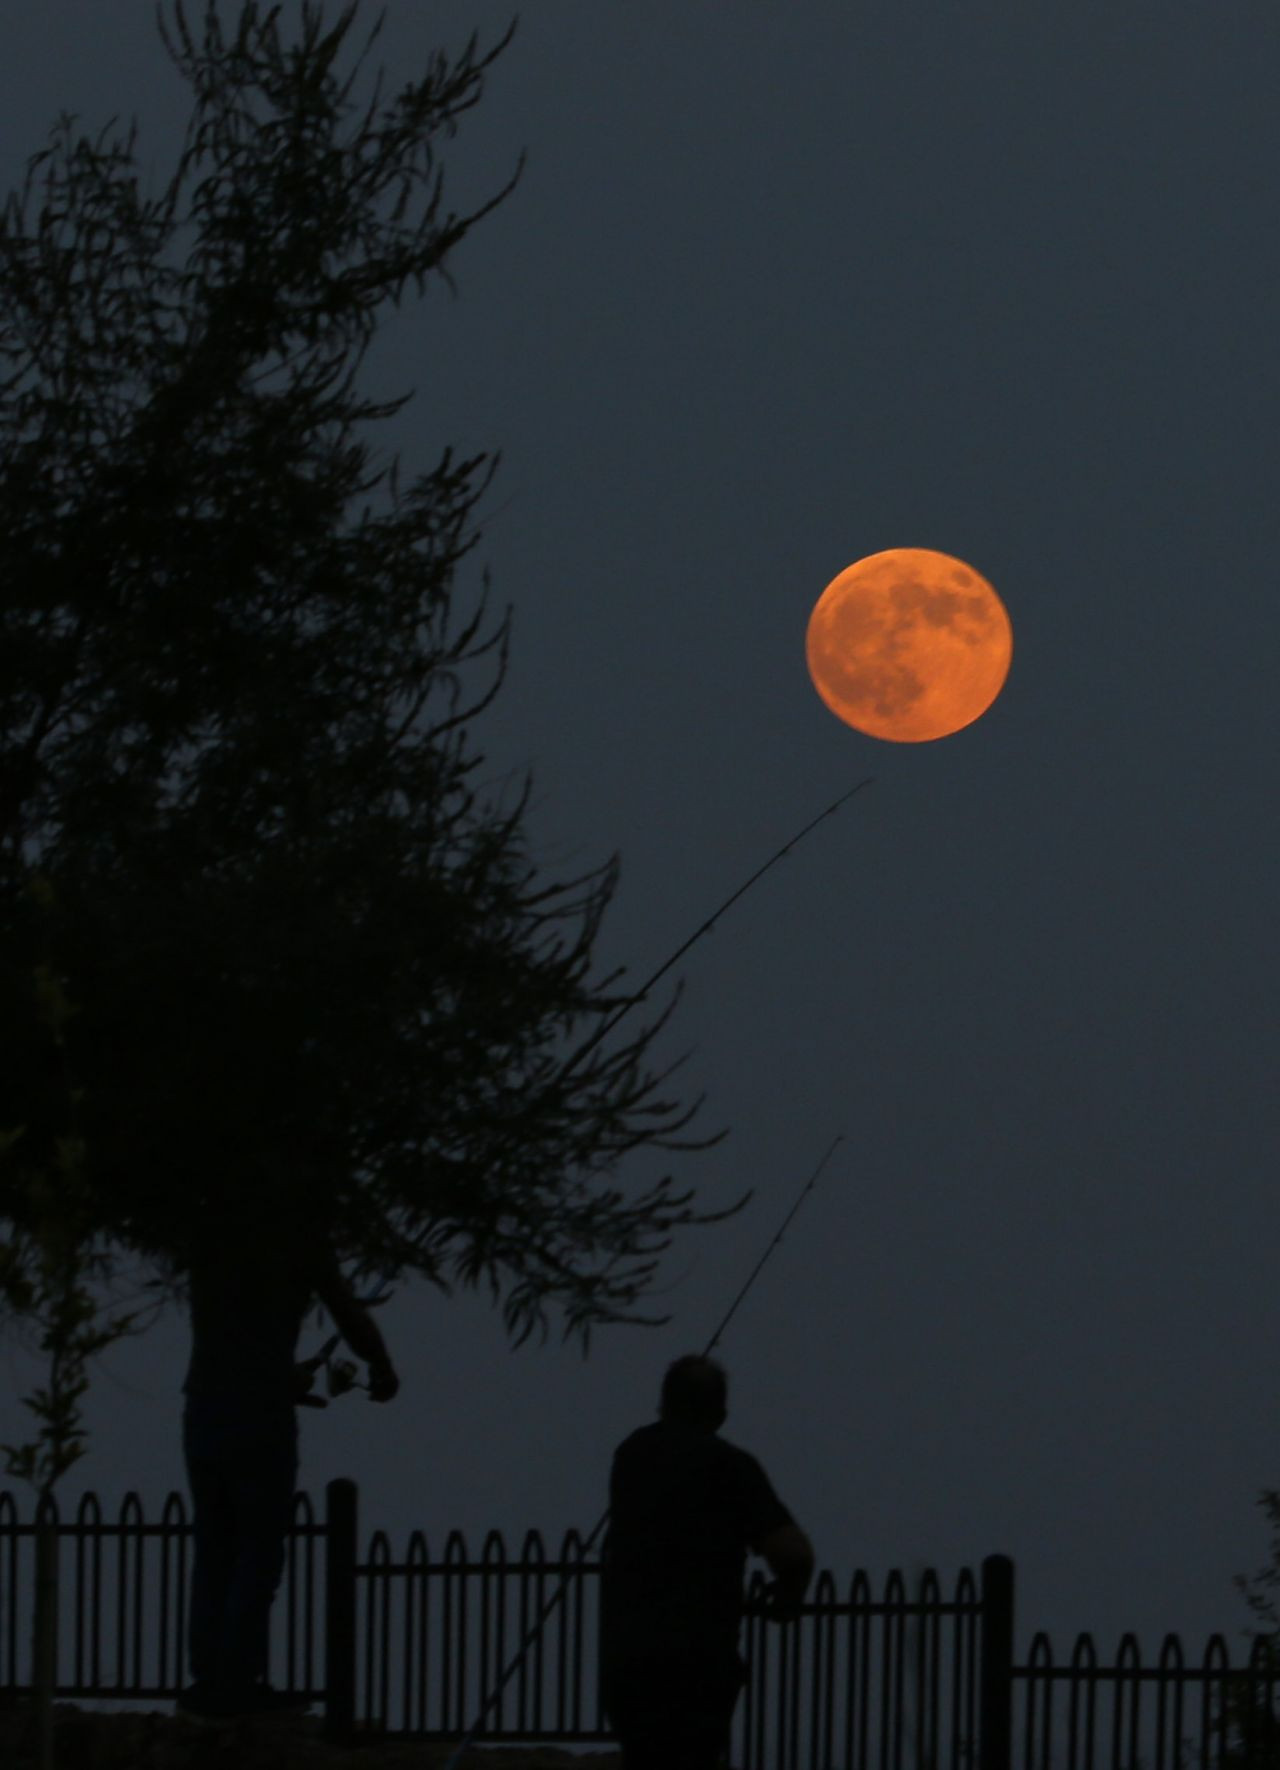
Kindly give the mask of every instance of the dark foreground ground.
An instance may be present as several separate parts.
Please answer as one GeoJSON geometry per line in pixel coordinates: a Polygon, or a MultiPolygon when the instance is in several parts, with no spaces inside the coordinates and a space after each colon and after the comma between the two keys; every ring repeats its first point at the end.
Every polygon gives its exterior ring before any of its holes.
{"type": "MultiPolygon", "coordinates": [[[[451,1744],[404,1741],[339,1746],[322,1738],[322,1718],[313,1716],[209,1724],[155,1710],[108,1713],[82,1710],[69,1703],[55,1704],[55,1770],[232,1770],[443,1770],[454,1748],[451,1744]]],[[[618,1750],[579,1753],[546,1746],[472,1746],[464,1757],[459,1770],[621,1770],[618,1750]]],[[[33,1719],[21,1710],[0,1711],[0,1765],[5,1770],[36,1770],[37,1761],[33,1719]]]]}

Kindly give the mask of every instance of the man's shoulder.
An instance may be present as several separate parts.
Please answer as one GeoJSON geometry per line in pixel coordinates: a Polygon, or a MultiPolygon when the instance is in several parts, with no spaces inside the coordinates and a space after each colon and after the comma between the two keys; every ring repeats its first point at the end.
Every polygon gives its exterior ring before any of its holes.
{"type": "Polygon", "coordinates": [[[754,1548],[762,1534],[795,1522],[794,1518],[777,1493],[760,1460],[745,1449],[720,1439],[725,1454],[723,1466],[728,1473],[728,1483],[738,1495],[748,1539],[754,1548]]]}
{"type": "Polygon", "coordinates": [[[730,1471],[739,1483],[768,1484],[768,1479],[761,1461],[753,1454],[744,1448],[717,1435],[713,1441],[717,1448],[714,1454],[721,1467],[730,1471]]]}
{"type": "MultiPolygon", "coordinates": [[[[681,1434],[681,1441],[694,1449],[711,1466],[729,1475],[739,1485],[768,1486],[768,1478],[760,1461],[750,1452],[717,1434],[696,1432],[681,1434]]],[[[633,1430],[618,1446],[615,1455],[625,1461],[665,1457],[672,1440],[672,1428],[662,1420],[656,1420],[633,1430]]]]}

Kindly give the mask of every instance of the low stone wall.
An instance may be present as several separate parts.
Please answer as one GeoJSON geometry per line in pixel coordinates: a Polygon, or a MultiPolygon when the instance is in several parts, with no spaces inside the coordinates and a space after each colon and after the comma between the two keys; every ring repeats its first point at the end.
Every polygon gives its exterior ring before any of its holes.
{"type": "MultiPolygon", "coordinates": [[[[454,1748],[452,1744],[409,1740],[359,1743],[344,1746],[325,1740],[320,1716],[282,1717],[212,1723],[157,1711],[96,1712],[59,1702],[55,1708],[55,1770],[237,1770],[443,1770],[454,1748]]],[[[459,1770],[621,1770],[618,1750],[576,1752],[542,1746],[469,1746],[459,1770]]],[[[0,1764],[7,1770],[37,1770],[34,1719],[27,1710],[0,1711],[0,1764]]]]}

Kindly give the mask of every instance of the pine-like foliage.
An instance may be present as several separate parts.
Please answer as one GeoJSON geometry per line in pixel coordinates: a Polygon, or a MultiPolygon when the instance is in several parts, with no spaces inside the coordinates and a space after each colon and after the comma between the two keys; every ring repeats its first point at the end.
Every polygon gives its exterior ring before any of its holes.
{"type": "Polygon", "coordinates": [[[328,1243],[358,1271],[400,1275],[512,1281],[504,1318],[525,1339],[552,1299],[582,1335],[640,1297],[676,1224],[718,1222],[740,1208],[698,1217],[667,1180],[630,1203],[615,1182],[621,1160],[639,1147],[704,1148],[649,1053],[669,1014],[596,1039],[627,999],[618,975],[593,975],[593,947],[618,877],[615,861],[573,880],[546,880],[531,855],[527,786],[508,803],[479,792],[472,730],[504,679],[510,619],[459,604],[456,581],[496,459],[444,457],[402,489],[398,465],[374,472],[364,428],[404,405],[361,399],[355,378],[382,307],[440,277],[467,233],[517,182],[465,217],[447,207],[439,156],[505,45],[434,56],[424,75],[358,109],[339,62],[359,1],[332,23],[305,4],[299,40],[282,40],[278,6],[242,5],[233,31],[210,0],[200,36],[178,5],[160,31],[194,98],[186,144],[162,196],[140,196],[129,136],[85,138],[64,115],[0,223],[0,1129],[26,1127],[0,1161],[0,1215],[21,1231],[26,1180],[49,1160],[47,1055],[32,1004],[32,959],[52,947],[75,1008],[68,1041],[99,1232],[174,1282],[196,1247],[227,1240],[249,1259],[328,1243]],[[26,888],[36,870],[57,887],[38,912],[26,888]]]}

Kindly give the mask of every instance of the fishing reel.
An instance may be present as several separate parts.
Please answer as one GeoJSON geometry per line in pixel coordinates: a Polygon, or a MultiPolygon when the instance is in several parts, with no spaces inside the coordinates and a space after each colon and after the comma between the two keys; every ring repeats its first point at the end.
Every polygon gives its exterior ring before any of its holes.
{"type": "MultiPolygon", "coordinates": [[[[295,1405],[321,1409],[327,1407],[329,1401],[310,1393],[320,1367],[325,1367],[327,1392],[332,1399],[355,1389],[361,1389],[376,1399],[387,1399],[383,1392],[374,1397],[375,1381],[361,1382],[358,1378],[358,1366],[348,1359],[335,1359],[331,1356],[340,1343],[342,1335],[334,1334],[311,1358],[294,1363],[295,1388],[294,1399],[295,1405]]],[[[390,1291],[384,1286],[378,1293],[359,1299],[363,1308],[376,1307],[388,1300],[390,1291]]]]}
{"type": "Polygon", "coordinates": [[[333,1359],[332,1354],[340,1342],[340,1336],[335,1335],[310,1359],[295,1363],[295,1405],[322,1409],[328,1406],[328,1400],[311,1393],[319,1369],[325,1366],[328,1395],[334,1399],[356,1388],[368,1391],[371,1385],[359,1381],[357,1366],[348,1359],[333,1359]]]}

